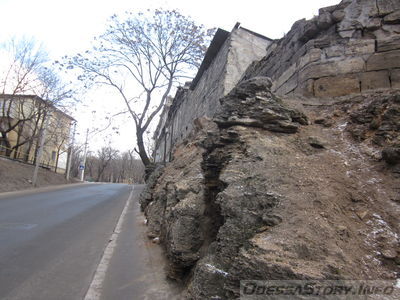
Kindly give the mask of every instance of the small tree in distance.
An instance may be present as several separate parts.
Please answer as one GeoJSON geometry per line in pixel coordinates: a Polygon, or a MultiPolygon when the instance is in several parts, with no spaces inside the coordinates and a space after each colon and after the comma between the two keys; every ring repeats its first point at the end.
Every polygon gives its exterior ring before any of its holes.
{"type": "Polygon", "coordinates": [[[127,13],[124,19],[115,15],[111,17],[110,23],[105,33],[95,40],[96,45],[91,50],[73,57],[65,57],[67,68],[77,67],[81,71],[79,78],[87,83],[88,87],[94,84],[110,86],[116,91],[124,102],[128,111],[134,122],[136,131],[137,152],[145,166],[151,165],[150,153],[147,153],[144,141],[144,135],[153,119],[162,108],[173,87],[193,75],[195,71],[199,66],[214,30],[212,29],[206,30],[202,25],[196,25],[194,21],[176,11],[156,10],[152,13],[149,9],[146,13],[127,13]]]}

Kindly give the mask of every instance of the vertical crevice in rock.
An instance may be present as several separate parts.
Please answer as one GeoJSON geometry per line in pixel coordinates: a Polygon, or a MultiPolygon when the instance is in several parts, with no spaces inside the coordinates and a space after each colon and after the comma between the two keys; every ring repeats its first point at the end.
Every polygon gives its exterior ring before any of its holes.
{"type": "Polygon", "coordinates": [[[220,179],[220,174],[227,160],[228,159],[224,153],[223,148],[224,145],[217,141],[210,141],[208,145],[207,150],[203,155],[203,161],[201,165],[204,177],[204,199],[205,207],[204,214],[203,231],[205,235],[204,237],[203,250],[207,251],[208,246],[216,239],[219,229],[224,224],[224,218],[221,213],[220,205],[216,201],[217,195],[224,190],[226,186],[220,179]]]}

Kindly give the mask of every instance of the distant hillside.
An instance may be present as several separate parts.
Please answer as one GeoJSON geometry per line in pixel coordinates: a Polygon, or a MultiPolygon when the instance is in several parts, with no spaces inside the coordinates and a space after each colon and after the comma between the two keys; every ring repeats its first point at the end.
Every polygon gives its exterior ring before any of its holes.
{"type": "MultiPolygon", "coordinates": [[[[15,161],[9,160],[4,158],[0,158],[0,192],[16,191],[26,189],[32,188],[31,181],[34,169],[33,165],[29,165],[15,161]]],[[[68,183],[63,174],[57,174],[51,171],[40,168],[39,170],[38,181],[39,186],[43,187],[44,186],[63,184],[68,183]]]]}

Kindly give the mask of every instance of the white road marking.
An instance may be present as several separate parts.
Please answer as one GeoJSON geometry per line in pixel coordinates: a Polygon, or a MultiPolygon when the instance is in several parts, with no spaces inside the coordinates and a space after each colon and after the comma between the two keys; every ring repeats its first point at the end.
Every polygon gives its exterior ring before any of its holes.
{"type": "Polygon", "coordinates": [[[39,224],[34,224],[16,223],[0,223],[0,229],[11,229],[30,230],[37,226],[39,224]]]}
{"type": "Polygon", "coordinates": [[[105,249],[100,262],[97,268],[92,281],[86,294],[83,300],[99,300],[101,296],[102,288],[107,270],[115,248],[117,244],[117,239],[121,230],[122,225],[124,220],[133,195],[134,186],[133,185],[131,192],[123,210],[119,218],[116,226],[109,240],[109,242],[105,249]]]}

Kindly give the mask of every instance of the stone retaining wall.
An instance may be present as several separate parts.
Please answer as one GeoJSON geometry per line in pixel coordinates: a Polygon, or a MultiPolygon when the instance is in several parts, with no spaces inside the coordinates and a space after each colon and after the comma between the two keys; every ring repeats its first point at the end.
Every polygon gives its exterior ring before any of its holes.
{"type": "Polygon", "coordinates": [[[269,39],[242,27],[237,24],[231,33],[221,30],[217,31],[216,36],[211,44],[204,60],[196,77],[190,85],[179,88],[172,102],[167,106],[162,114],[158,127],[155,134],[156,145],[155,150],[155,161],[160,162],[171,161],[172,148],[183,140],[193,130],[193,120],[199,117],[207,116],[211,117],[220,109],[219,99],[231,91],[251,63],[260,59],[265,55],[266,48],[272,41],[269,39]]]}
{"type": "Polygon", "coordinates": [[[295,22],[290,31],[280,40],[272,41],[237,25],[231,33],[225,32],[219,45],[212,43],[210,47],[214,52],[207,54],[203,64],[208,65],[199,71],[191,86],[180,88],[171,104],[164,113],[155,135],[156,143],[155,158],[157,162],[170,161],[173,147],[184,140],[193,129],[193,119],[205,116],[212,117],[220,108],[219,99],[228,94],[239,80],[245,80],[258,76],[266,76],[271,78],[273,83],[272,91],[279,95],[302,95],[308,97],[333,97],[359,93],[379,89],[400,89],[400,0],[343,0],[339,4],[319,9],[319,15],[310,20],[303,19],[295,22]]]}
{"type": "Polygon", "coordinates": [[[273,79],[273,91],[281,95],[299,94],[314,97],[332,97],[378,89],[400,88],[400,0],[345,0],[337,5],[320,9],[319,15],[308,21],[304,20],[297,21],[285,37],[270,45],[267,50],[267,55],[260,61],[250,66],[246,72],[243,79],[247,79],[256,76],[267,76],[273,79]]]}

